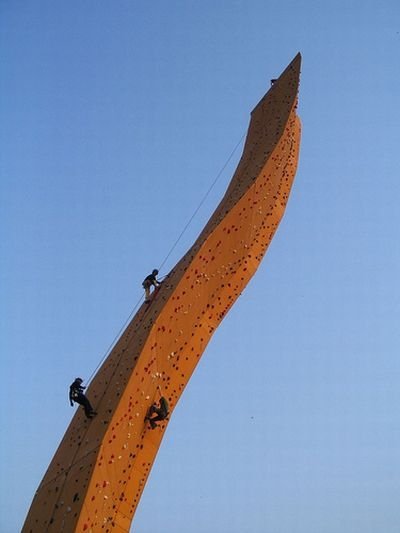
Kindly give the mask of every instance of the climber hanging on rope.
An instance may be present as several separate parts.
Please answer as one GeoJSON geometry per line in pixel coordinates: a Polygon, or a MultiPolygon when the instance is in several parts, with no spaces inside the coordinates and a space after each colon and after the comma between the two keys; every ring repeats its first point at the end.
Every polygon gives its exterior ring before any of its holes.
{"type": "Polygon", "coordinates": [[[152,285],[156,289],[160,284],[156,277],[158,275],[159,271],[156,269],[154,269],[151,274],[148,275],[144,280],[142,284],[142,285],[145,290],[145,303],[150,303],[151,299],[150,296],[150,289],[152,285]]]}
{"type": "Polygon", "coordinates": [[[169,413],[169,406],[167,400],[162,395],[157,406],[156,402],[152,404],[145,419],[149,421],[152,429],[155,429],[157,426],[156,422],[161,421],[166,419],[169,413]],[[157,415],[153,418],[154,413],[157,415]]]}
{"type": "Polygon", "coordinates": [[[83,392],[86,387],[82,386],[83,380],[80,378],[76,378],[74,382],[70,385],[69,395],[70,405],[73,406],[74,402],[84,407],[86,417],[90,419],[94,417],[97,413],[93,409],[88,399],[83,392]]]}

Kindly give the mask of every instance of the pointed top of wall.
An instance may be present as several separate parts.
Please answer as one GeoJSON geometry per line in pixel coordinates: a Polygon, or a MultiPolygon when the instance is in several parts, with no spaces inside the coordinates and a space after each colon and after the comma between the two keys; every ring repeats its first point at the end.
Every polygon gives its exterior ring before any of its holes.
{"type": "Polygon", "coordinates": [[[257,104],[251,113],[253,115],[259,107],[263,105],[268,97],[273,95],[277,88],[282,88],[286,86],[285,94],[290,94],[293,101],[297,96],[299,85],[301,62],[302,59],[300,51],[293,59],[279,77],[271,80],[271,87],[269,90],[257,104]]]}

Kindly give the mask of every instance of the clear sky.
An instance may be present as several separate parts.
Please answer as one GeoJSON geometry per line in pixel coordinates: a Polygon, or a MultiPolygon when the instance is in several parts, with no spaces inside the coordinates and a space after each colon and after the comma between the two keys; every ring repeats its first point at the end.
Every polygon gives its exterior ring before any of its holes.
{"type": "MultiPolygon", "coordinates": [[[[285,217],[259,270],[212,339],[171,420],[131,529],[141,533],[398,533],[400,521],[400,386],[399,181],[400,7],[398,0],[284,0],[56,1],[0,1],[0,227],[1,451],[0,532],[19,532],[36,489],[74,412],[67,401],[68,385],[78,374],[88,380],[142,293],[141,280],[152,269],[160,265],[248,125],[250,111],[298,51],[303,57],[299,109],[303,130],[299,168],[285,217]]],[[[220,200],[240,156],[241,146],[160,273],[165,275],[189,247],[220,200]]]]}

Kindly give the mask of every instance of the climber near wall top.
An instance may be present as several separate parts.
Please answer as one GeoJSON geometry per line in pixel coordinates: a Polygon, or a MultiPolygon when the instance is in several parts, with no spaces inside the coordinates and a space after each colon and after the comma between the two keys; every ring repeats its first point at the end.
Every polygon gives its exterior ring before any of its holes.
{"type": "Polygon", "coordinates": [[[151,299],[150,298],[150,289],[152,285],[156,289],[160,284],[156,277],[158,275],[159,271],[156,269],[154,269],[151,274],[148,275],[144,280],[142,284],[142,285],[145,290],[145,303],[150,303],[151,299]]]}

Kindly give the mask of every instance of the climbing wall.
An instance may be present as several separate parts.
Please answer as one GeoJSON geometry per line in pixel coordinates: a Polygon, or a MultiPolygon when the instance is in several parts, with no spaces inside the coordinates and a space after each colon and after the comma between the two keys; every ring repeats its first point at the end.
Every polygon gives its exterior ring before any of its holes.
{"type": "Polygon", "coordinates": [[[160,397],[160,391],[169,401],[171,414],[213,333],[257,269],[284,213],[297,165],[300,136],[300,124],[296,111],[301,57],[297,55],[253,111],[242,157],[224,197],[193,246],[171,271],[149,305],[143,304],[92,381],[87,394],[99,415],[92,420],[87,420],[80,408],[76,413],[35,495],[23,528],[23,533],[66,532],[128,532],[141,495],[168,423],[164,421],[153,431],[144,420],[150,405],[160,397]]]}

